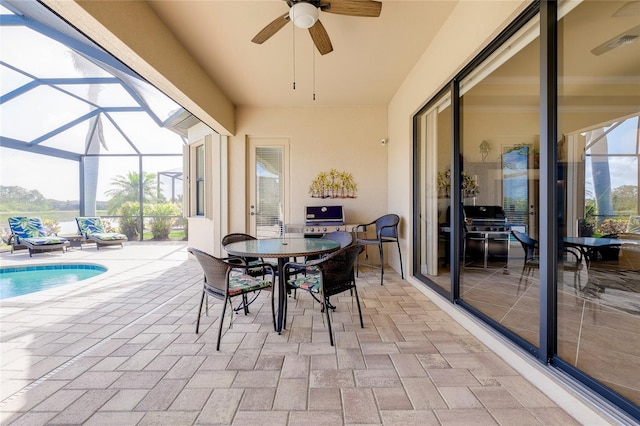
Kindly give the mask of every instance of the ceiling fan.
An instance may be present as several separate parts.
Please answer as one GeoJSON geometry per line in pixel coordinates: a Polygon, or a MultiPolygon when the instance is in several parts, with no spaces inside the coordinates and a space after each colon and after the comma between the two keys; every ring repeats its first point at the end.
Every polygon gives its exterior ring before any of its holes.
{"type": "Polygon", "coordinates": [[[278,17],[261,30],[251,41],[255,43],[262,44],[282,28],[291,20],[298,28],[307,28],[316,47],[322,55],[330,53],[333,49],[329,36],[319,19],[319,11],[343,15],[367,17],[378,17],[381,11],[382,3],[374,0],[285,0],[290,8],[288,13],[278,17]]]}

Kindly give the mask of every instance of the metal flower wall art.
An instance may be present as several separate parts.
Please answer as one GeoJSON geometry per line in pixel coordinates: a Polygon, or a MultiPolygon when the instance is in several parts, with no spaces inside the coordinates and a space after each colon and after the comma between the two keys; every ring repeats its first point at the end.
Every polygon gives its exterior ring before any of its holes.
{"type": "Polygon", "coordinates": [[[328,172],[321,172],[313,179],[309,188],[309,192],[313,198],[356,198],[357,185],[354,181],[351,173],[345,172],[340,172],[336,169],[332,169],[328,172]]]}
{"type": "MultiPolygon", "coordinates": [[[[438,198],[450,198],[451,194],[451,170],[447,169],[447,171],[439,172],[437,177],[438,193],[438,198]]],[[[471,198],[476,197],[479,193],[479,188],[474,178],[470,176],[467,172],[463,171],[462,174],[462,198],[471,198]]]]}

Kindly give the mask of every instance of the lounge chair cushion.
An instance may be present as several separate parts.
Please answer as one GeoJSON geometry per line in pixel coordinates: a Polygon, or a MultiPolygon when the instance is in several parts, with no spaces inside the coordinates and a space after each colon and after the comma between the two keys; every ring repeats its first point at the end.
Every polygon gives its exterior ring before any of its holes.
{"type": "Polygon", "coordinates": [[[92,233],[87,236],[93,239],[98,239],[104,241],[116,241],[125,240],[127,239],[125,235],[124,234],[114,233],[92,233]]]}
{"type": "Polygon", "coordinates": [[[48,245],[63,244],[69,241],[66,238],[54,236],[44,236],[46,237],[26,238],[18,238],[20,244],[30,244],[34,246],[34,247],[48,245]]]}
{"type": "Polygon", "coordinates": [[[16,244],[30,244],[34,246],[50,245],[59,244],[63,244],[67,242],[66,238],[54,236],[47,236],[41,221],[40,218],[34,217],[11,217],[8,219],[10,228],[16,240],[16,244]]]}
{"type": "Polygon", "coordinates": [[[8,220],[11,231],[15,237],[19,239],[24,238],[45,237],[46,233],[41,222],[40,218],[18,217],[10,217],[8,220]]]}
{"type": "Polygon", "coordinates": [[[88,239],[104,241],[118,241],[127,240],[126,235],[118,233],[111,233],[106,231],[100,217],[77,217],[76,221],[81,234],[82,234],[88,239]]]}
{"type": "Polygon", "coordinates": [[[25,247],[29,249],[30,258],[35,251],[48,251],[61,249],[64,253],[64,248],[70,245],[69,241],[65,238],[56,236],[47,236],[44,228],[40,219],[36,217],[10,217],[8,220],[12,235],[12,252],[16,249],[25,247]]]}

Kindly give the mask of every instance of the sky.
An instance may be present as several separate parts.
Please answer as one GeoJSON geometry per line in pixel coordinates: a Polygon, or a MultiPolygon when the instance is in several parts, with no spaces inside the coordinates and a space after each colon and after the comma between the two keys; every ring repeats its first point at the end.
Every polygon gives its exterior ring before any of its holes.
{"type": "MultiPolygon", "coordinates": [[[[79,200],[79,167],[77,162],[42,156],[5,148],[0,148],[0,186],[19,186],[29,190],[37,189],[45,198],[66,201],[79,200]]],[[[118,158],[102,158],[101,164],[97,195],[97,201],[107,201],[109,197],[103,194],[112,188],[112,179],[119,175],[125,176],[129,171],[138,172],[138,158],[118,158]]],[[[172,170],[177,168],[182,169],[182,156],[176,157],[164,157],[148,158],[145,162],[148,166],[144,167],[144,171],[150,173],[172,170]]],[[[167,192],[170,188],[164,188],[167,192]]],[[[178,193],[182,193],[181,187],[178,193]]]]}
{"type": "MultiPolygon", "coordinates": [[[[611,184],[612,189],[625,185],[638,186],[638,154],[638,145],[640,137],[638,127],[638,116],[626,120],[606,135],[608,153],[617,155],[632,154],[627,156],[609,157],[609,165],[611,184]]],[[[594,193],[593,178],[590,158],[585,163],[585,190],[588,198],[592,198],[594,193]]]]}

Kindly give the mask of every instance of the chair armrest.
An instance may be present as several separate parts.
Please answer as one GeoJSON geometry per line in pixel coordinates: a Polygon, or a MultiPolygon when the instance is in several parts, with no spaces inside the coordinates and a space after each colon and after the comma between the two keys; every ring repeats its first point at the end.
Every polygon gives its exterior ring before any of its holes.
{"type": "Polygon", "coordinates": [[[368,223],[355,225],[352,229],[352,233],[353,231],[355,233],[355,237],[356,241],[359,238],[361,233],[363,234],[364,238],[367,238],[367,227],[374,224],[375,222],[376,221],[368,223]]]}
{"type": "Polygon", "coordinates": [[[228,256],[230,257],[220,258],[220,260],[221,260],[228,264],[232,264],[232,266],[241,265],[247,265],[246,261],[241,257],[239,256],[228,256]]]}
{"type": "Polygon", "coordinates": [[[307,268],[308,267],[315,266],[323,262],[325,258],[319,258],[321,259],[317,259],[307,262],[299,262],[291,261],[286,263],[283,268],[285,275],[289,270],[294,269],[298,269],[298,270],[307,268]]]}

